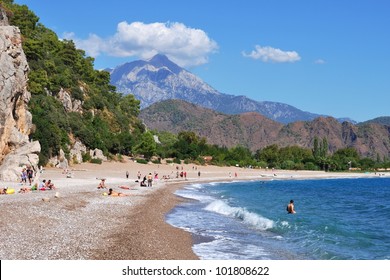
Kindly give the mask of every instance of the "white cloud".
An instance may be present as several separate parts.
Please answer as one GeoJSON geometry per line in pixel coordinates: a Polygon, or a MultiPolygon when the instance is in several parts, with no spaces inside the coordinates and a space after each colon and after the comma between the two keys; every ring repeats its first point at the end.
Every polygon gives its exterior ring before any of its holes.
{"type": "Polygon", "coordinates": [[[325,64],[326,62],[326,61],[322,59],[318,59],[313,62],[316,64],[325,64]]]}
{"type": "Polygon", "coordinates": [[[301,58],[297,52],[293,51],[285,51],[275,48],[268,46],[264,47],[257,45],[256,45],[254,50],[249,53],[243,52],[242,53],[244,57],[247,57],[258,60],[258,59],[264,62],[278,62],[276,63],[294,62],[299,61],[301,58]]]}
{"type": "Polygon", "coordinates": [[[64,34],[68,39],[72,39],[75,43],[77,47],[86,51],[88,55],[95,57],[104,54],[109,56],[124,57],[136,56],[143,59],[147,59],[158,53],[164,54],[181,66],[194,66],[204,64],[208,62],[208,55],[217,51],[218,47],[217,43],[208,37],[208,36],[203,30],[190,28],[181,23],[154,23],[146,24],[142,22],[138,22],[128,23],[124,21],[118,24],[116,33],[112,36],[108,38],[103,38],[91,33],[87,39],[77,39],[73,33],[64,34]]]}

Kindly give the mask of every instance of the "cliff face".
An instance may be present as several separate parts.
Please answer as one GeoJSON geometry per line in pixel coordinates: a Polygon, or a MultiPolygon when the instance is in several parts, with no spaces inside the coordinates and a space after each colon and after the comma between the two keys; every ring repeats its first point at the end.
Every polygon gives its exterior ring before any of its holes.
{"type": "Polygon", "coordinates": [[[31,95],[27,90],[27,73],[29,69],[25,55],[22,48],[20,30],[16,27],[8,25],[8,21],[5,13],[0,7],[0,180],[9,181],[13,181],[18,180],[22,166],[30,165],[36,168],[38,163],[38,154],[40,151],[40,145],[38,141],[30,142],[28,137],[33,127],[31,114],[27,108],[31,95]]]}

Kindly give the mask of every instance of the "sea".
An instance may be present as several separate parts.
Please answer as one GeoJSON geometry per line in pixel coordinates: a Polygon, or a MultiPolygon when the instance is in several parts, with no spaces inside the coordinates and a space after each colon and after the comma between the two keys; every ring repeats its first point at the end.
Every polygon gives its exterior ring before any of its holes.
{"type": "Polygon", "coordinates": [[[173,226],[184,229],[192,234],[194,242],[193,250],[202,260],[376,260],[390,260],[390,177],[371,178],[300,180],[271,180],[223,182],[198,184],[189,184],[175,194],[188,199],[167,214],[166,221],[173,226]],[[287,214],[286,207],[292,198],[294,202],[296,214],[287,214]]]}

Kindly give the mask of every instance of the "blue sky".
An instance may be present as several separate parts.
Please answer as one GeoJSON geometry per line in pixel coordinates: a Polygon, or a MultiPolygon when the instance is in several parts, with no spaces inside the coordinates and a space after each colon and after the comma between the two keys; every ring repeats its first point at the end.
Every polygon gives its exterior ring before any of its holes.
{"type": "Polygon", "coordinates": [[[73,39],[78,47],[86,50],[88,55],[95,57],[95,68],[100,69],[114,66],[138,59],[147,59],[157,52],[166,54],[172,60],[197,75],[220,92],[237,95],[244,95],[259,101],[274,101],[290,104],[302,110],[337,117],[349,117],[359,122],[381,116],[390,116],[390,1],[360,0],[351,1],[343,0],[272,0],[209,1],[157,0],[127,1],[123,0],[95,1],[14,0],[18,4],[26,4],[40,18],[40,22],[57,33],[60,38],[73,39]]]}

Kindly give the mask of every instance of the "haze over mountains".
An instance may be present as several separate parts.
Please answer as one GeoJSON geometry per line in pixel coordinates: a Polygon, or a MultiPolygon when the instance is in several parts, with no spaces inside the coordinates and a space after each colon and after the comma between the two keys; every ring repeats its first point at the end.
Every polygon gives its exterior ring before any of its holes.
{"type": "MultiPolygon", "coordinates": [[[[256,101],[243,96],[239,96],[221,93],[203,81],[195,75],[177,65],[171,61],[164,55],[159,54],[147,61],[141,60],[131,62],[121,65],[110,71],[111,73],[111,83],[116,86],[118,91],[127,94],[132,94],[141,101],[141,109],[145,108],[159,101],[170,99],[179,99],[224,113],[229,114],[237,114],[247,112],[257,112],[271,119],[285,124],[297,121],[313,120],[321,115],[313,113],[305,112],[294,107],[283,103],[266,101],[256,101]]],[[[353,121],[346,119],[342,119],[341,122],[345,120],[353,121]]]]}

